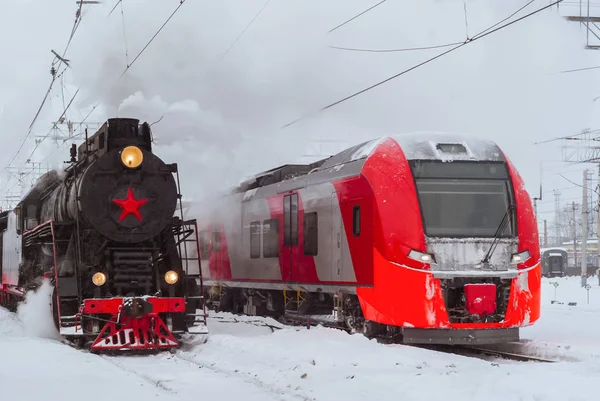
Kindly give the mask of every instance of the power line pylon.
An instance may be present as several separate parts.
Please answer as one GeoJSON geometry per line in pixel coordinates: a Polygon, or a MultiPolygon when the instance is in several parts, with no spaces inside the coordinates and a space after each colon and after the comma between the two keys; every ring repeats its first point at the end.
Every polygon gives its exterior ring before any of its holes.
{"type": "Polygon", "coordinates": [[[564,17],[569,21],[578,22],[586,28],[586,49],[596,50],[600,49],[600,17],[591,15],[590,6],[590,0],[582,1],[584,0],[579,0],[579,15],[569,15],[564,17]]]}

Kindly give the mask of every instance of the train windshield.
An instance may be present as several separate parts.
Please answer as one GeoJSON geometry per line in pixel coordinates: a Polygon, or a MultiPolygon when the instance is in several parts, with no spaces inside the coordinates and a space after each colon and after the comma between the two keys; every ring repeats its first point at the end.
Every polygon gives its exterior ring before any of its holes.
{"type": "MultiPolygon", "coordinates": [[[[424,224],[425,234],[432,237],[494,237],[509,207],[514,201],[507,165],[502,163],[458,162],[444,163],[436,161],[412,161],[411,166],[416,182],[424,224]]],[[[505,237],[513,236],[516,230],[515,223],[515,214],[511,211],[510,222],[500,236],[505,237]]]]}

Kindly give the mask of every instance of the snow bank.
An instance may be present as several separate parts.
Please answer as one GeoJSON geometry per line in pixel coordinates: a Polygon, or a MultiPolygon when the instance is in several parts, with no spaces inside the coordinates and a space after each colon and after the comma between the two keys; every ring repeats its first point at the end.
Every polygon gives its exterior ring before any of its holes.
{"type": "MultiPolygon", "coordinates": [[[[600,370],[600,347],[597,340],[600,329],[600,288],[596,282],[591,282],[589,306],[579,278],[543,279],[543,306],[541,319],[533,326],[523,329],[521,348],[542,356],[561,357],[563,361],[553,364],[543,364],[508,361],[490,361],[399,345],[384,345],[360,335],[351,335],[338,330],[321,327],[289,327],[270,319],[237,316],[225,313],[211,313],[209,320],[210,337],[207,343],[173,355],[166,353],[157,356],[105,358],[74,350],[55,341],[24,335],[29,329],[20,319],[38,322],[26,309],[21,309],[19,316],[0,310],[0,356],[12,363],[0,365],[0,388],[7,399],[17,398],[27,400],[46,398],[65,401],[79,399],[83,391],[91,401],[113,398],[115,393],[124,398],[145,399],[152,397],[186,399],[216,396],[226,399],[271,400],[407,400],[428,400],[441,399],[506,401],[515,400],[540,401],[588,400],[597,398],[595,386],[591,385],[600,370]],[[555,294],[551,282],[559,282],[556,298],[564,304],[551,303],[555,294]],[[115,391],[86,391],[98,387],[99,382],[115,391]],[[570,301],[577,302],[577,306],[568,306],[570,301]]],[[[42,290],[27,297],[30,308],[38,301],[39,311],[47,307],[42,290]]]]}

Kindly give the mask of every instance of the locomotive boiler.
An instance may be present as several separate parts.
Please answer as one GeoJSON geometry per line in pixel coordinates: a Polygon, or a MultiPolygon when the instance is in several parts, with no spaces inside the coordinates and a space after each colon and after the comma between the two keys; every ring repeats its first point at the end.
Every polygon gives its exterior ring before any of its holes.
{"type": "Polygon", "coordinates": [[[55,323],[61,334],[80,344],[87,343],[93,351],[103,350],[161,349],[179,346],[181,341],[193,334],[207,335],[205,313],[196,313],[205,308],[198,290],[202,282],[198,258],[189,257],[197,246],[196,224],[194,220],[184,221],[176,214],[181,197],[178,186],[177,164],[167,164],[152,152],[152,133],[149,125],[136,119],[117,118],[109,120],[94,134],[78,147],[72,145],[70,165],[62,172],[54,170],[42,176],[14,210],[6,214],[6,225],[3,229],[2,281],[1,303],[14,308],[26,291],[38,289],[45,278],[53,284],[52,311],[55,323]]]}

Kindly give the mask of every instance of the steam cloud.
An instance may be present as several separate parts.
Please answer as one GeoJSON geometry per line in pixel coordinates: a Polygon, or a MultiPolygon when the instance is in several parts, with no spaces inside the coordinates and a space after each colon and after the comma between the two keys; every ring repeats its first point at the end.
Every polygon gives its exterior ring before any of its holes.
{"type": "MultiPolygon", "coordinates": [[[[188,199],[196,199],[236,185],[243,177],[280,164],[301,161],[310,144],[318,139],[340,141],[320,151],[327,154],[368,139],[390,133],[425,130],[462,132],[495,140],[518,167],[531,193],[538,187],[539,160],[561,158],[557,147],[533,147],[534,141],[575,133],[599,122],[592,99],[598,96],[585,73],[557,75],[557,71],[594,64],[594,54],[581,48],[584,35],[578,24],[566,22],[553,8],[466,47],[336,107],[281,130],[282,125],[407,68],[438,53],[440,49],[414,52],[378,53],[349,52],[328,48],[334,46],[381,49],[428,46],[464,40],[467,30],[470,36],[491,26],[524,5],[524,0],[490,1],[467,1],[468,28],[461,0],[424,0],[416,2],[387,2],[329,35],[327,31],[371,5],[359,0],[301,1],[272,1],[230,51],[226,52],[265,2],[261,0],[205,2],[188,1],[123,77],[117,79],[179,2],[127,0],[123,2],[123,24],[120,7],[107,19],[114,2],[87,7],[80,27],[68,53],[72,68],[67,73],[67,92],[72,95],[76,88],[82,88],[68,117],[76,121],[84,117],[96,102],[101,102],[89,121],[100,121],[113,116],[134,117],[155,123],[156,152],[167,161],[179,162],[184,195],[188,199]]],[[[29,24],[43,29],[64,22],[64,32],[48,34],[55,42],[49,48],[65,41],[72,22],[72,10],[65,5],[39,5],[29,24]]],[[[31,116],[41,88],[37,80],[35,86],[6,87],[15,99],[4,111],[3,126],[23,130],[22,120],[8,117],[25,108],[31,116]]],[[[62,110],[60,100],[53,99],[52,113],[44,112],[41,122],[57,116],[62,110]]],[[[51,160],[59,164],[68,154],[66,150],[51,160]]],[[[56,150],[54,145],[43,145],[42,153],[56,150]]],[[[537,1],[526,12],[547,4],[537,1]]],[[[15,4],[11,7],[25,13],[28,8],[15,4]]],[[[36,54],[48,51],[36,47],[36,54]]]]}

